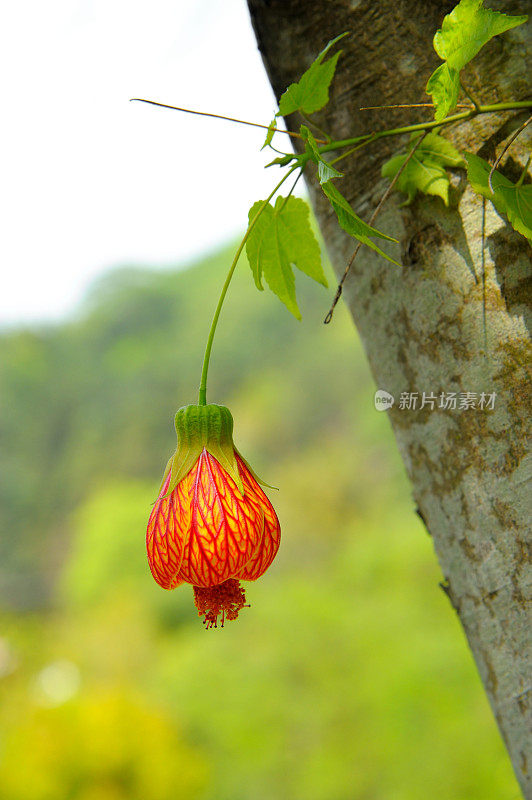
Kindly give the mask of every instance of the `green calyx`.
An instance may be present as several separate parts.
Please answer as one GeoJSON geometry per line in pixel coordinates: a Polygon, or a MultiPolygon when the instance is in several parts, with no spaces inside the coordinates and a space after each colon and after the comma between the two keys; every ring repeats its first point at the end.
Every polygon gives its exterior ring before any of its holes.
{"type": "Polygon", "coordinates": [[[178,410],[175,417],[175,425],[178,441],[176,450],[171,460],[171,477],[166,497],[170,494],[173,490],[190,471],[205,448],[233,479],[242,495],[244,490],[237,463],[232,435],[233,431],[233,419],[228,407],[212,404],[206,405],[188,405],[178,410]]]}

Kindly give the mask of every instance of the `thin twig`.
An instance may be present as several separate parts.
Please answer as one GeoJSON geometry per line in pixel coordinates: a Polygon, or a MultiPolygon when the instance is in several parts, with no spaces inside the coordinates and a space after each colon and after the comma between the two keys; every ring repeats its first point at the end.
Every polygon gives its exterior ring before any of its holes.
{"type": "MultiPolygon", "coordinates": [[[[131,98],[130,102],[141,102],[164,108],[191,114],[210,117],[261,128],[286,134],[292,137],[299,138],[304,138],[299,133],[277,128],[270,128],[270,126],[217,114],[193,110],[174,106],[150,100],[139,98],[131,98]]],[[[316,139],[316,143],[327,144],[329,140],[316,139]]]]}
{"type": "Polygon", "coordinates": [[[492,184],[492,178],[494,173],[505,154],[511,146],[515,140],[520,134],[532,121],[532,116],[530,116],[512,135],[508,140],[502,151],[496,160],[489,174],[488,178],[488,182],[490,190],[493,194],[494,192],[492,184]]]}
{"type": "MultiPolygon", "coordinates": [[[[415,104],[389,104],[377,106],[362,107],[357,110],[361,111],[373,110],[392,109],[417,108],[434,108],[434,103],[417,103],[415,104]]],[[[469,108],[470,106],[466,104],[457,104],[456,108],[469,108]]]]}
{"type": "MultiPolygon", "coordinates": [[[[390,195],[400,176],[413,156],[419,146],[427,134],[425,131],[412,148],[390,183],[373,213],[368,223],[369,227],[373,225],[384,204],[390,195]]],[[[329,324],[331,320],[336,306],[341,296],[343,289],[343,285],[346,279],[350,269],[363,243],[359,241],[338,285],[336,293],[330,309],[324,320],[324,324],[329,324]]]]}
{"type": "Polygon", "coordinates": [[[485,241],[486,219],[486,198],[482,197],[482,212],[481,235],[481,255],[482,287],[482,299],[483,321],[484,354],[483,356],[487,358],[488,353],[487,336],[487,308],[486,285],[485,258],[485,241]]]}

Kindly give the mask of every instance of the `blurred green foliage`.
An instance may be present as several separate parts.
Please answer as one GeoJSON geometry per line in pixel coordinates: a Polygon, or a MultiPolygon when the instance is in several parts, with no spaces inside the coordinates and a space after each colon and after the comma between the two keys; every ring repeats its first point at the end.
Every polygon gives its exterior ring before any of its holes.
{"type": "Polygon", "coordinates": [[[35,800],[63,798],[77,798],[84,800],[184,800],[198,797],[206,782],[207,766],[204,759],[179,739],[170,720],[126,695],[118,688],[95,695],[85,695],[75,703],[67,702],[56,708],[39,708],[30,710],[22,721],[14,726],[4,747],[0,776],[4,800],[35,800]]]}
{"type": "Polygon", "coordinates": [[[348,315],[339,307],[332,326],[321,325],[328,304],[326,292],[302,279],[297,290],[304,321],[297,323],[275,299],[255,293],[245,262],[240,266],[215,340],[208,399],[229,405],[234,415],[236,444],[257,471],[281,490],[270,493],[282,523],[283,542],[277,559],[262,580],[246,586],[250,608],[222,630],[205,632],[195,612],[190,586],[165,593],[151,579],[144,554],[144,530],[166,461],[176,445],[171,419],[177,406],[195,401],[204,341],[230,252],[222,252],[184,272],[125,270],[111,273],[93,292],[77,319],[54,327],[11,332],[0,337],[2,416],[1,486],[0,793],[1,800],[405,800],[514,800],[520,795],[459,626],[442,590],[431,541],[417,519],[386,417],[373,409],[373,384],[348,315]]]}

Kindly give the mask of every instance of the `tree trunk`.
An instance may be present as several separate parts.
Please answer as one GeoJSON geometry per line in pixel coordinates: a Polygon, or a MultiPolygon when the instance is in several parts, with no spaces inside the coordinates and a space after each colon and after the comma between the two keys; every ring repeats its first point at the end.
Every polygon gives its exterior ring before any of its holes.
{"type": "MultiPolygon", "coordinates": [[[[460,619],[525,797],[531,798],[530,705],[530,645],[526,610],[530,581],[530,542],[525,539],[530,508],[526,480],[531,461],[526,449],[530,391],[527,367],[530,362],[530,261],[528,244],[487,205],[485,265],[481,255],[482,201],[466,185],[463,172],[455,172],[450,209],[438,198],[419,197],[411,208],[399,208],[400,196],[393,195],[376,226],[400,240],[402,268],[397,268],[366,249],[357,256],[343,293],[363,342],[377,386],[394,395],[395,403],[388,413],[412,486],[419,512],[432,536],[445,581],[444,587],[460,619]],[[476,392],[477,408],[440,409],[440,393],[476,392]],[[402,392],[419,394],[416,410],[398,407],[402,392]],[[481,393],[496,394],[493,410],[477,407],[481,393]],[[421,408],[422,393],[434,395],[438,400],[421,408]]],[[[455,3],[418,0],[318,0],[247,0],[260,49],[277,98],[305,69],[328,41],[345,30],[351,33],[338,45],[343,49],[327,108],[313,116],[336,139],[431,118],[430,110],[357,111],[360,106],[426,102],[425,83],[439,61],[432,48],[432,36],[455,3]]],[[[466,87],[483,102],[527,98],[526,27],[522,26],[489,43],[465,72],[466,87]]],[[[393,138],[379,141],[341,163],[346,175],[338,185],[361,217],[367,220],[388,183],[380,178],[380,166],[403,142],[393,138]]],[[[492,158],[495,146],[526,117],[510,114],[484,115],[444,133],[459,148],[492,158]]],[[[306,176],[312,202],[336,273],[340,277],[354,249],[354,241],[341,230],[309,167],[306,176]]],[[[512,147],[505,173],[516,181],[525,158],[522,137],[512,147]]],[[[489,1],[489,7],[524,14],[526,3],[489,1]]],[[[286,124],[295,130],[302,121],[295,114],[286,124]]],[[[399,256],[397,245],[389,249],[399,256]]]]}

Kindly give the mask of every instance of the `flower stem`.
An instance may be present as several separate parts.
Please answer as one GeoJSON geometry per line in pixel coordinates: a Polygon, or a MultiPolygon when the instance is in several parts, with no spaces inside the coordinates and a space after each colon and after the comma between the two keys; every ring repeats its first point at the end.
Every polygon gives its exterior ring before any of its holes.
{"type": "Polygon", "coordinates": [[[250,222],[241,242],[238,247],[222,288],[218,303],[215,310],[206,345],[204,357],[199,392],[198,405],[206,405],[207,378],[210,358],[214,337],[218,321],[221,311],[229,286],[240,256],[243,250],[247,240],[258,219],[269,202],[285,181],[299,166],[295,164],[283,177],[277,184],[268,197],[262,203],[256,214],[250,222]]]}

